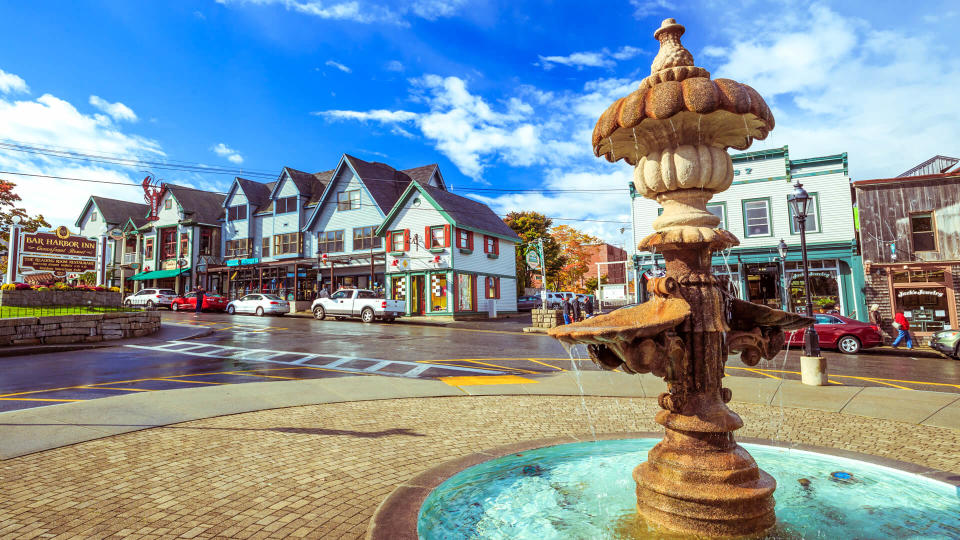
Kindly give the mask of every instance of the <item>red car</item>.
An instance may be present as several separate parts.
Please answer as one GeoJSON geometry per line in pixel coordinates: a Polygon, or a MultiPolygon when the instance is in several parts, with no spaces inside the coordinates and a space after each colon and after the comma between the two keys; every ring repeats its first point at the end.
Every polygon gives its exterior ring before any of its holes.
{"type": "MultiPolygon", "coordinates": [[[[182,310],[193,311],[196,309],[196,302],[197,292],[189,292],[174,299],[171,304],[170,309],[174,311],[182,310]]],[[[213,311],[224,311],[228,303],[226,297],[213,293],[204,295],[202,306],[202,310],[213,311]]]]}
{"type": "MultiPolygon", "coordinates": [[[[850,354],[855,354],[862,349],[874,347],[882,345],[882,336],[877,326],[839,315],[829,314],[815,314],[816,321],[814,328],[817,333],[821,347],[836,349],[843,353],[850,354]]],[[[789,332],[786,336],[788,345],[792,347],[803,347],[803,337],[805,329],[789,332]]]]}

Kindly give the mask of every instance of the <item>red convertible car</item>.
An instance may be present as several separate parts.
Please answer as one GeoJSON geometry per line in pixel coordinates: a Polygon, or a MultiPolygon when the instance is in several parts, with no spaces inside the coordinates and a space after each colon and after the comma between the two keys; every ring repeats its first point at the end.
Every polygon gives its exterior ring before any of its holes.
{"type": "MultiPolygon", "coordinates": [[[[171,304],[170,309],[174,311],[183,310],[188,311],[192,311],[196,310],[197,292],[190,292],[175,298],[171,304]]],[[[209,311],[224,311],[229,301],[223,296],[213,293],[204,295],[202,306],[202,310],[209,311]]]]}
{"type": "MultiPolygon", "coordinates": [[[[814,327],[817,333],[821,347],[835,349],[847,354],[855,354],[862,349],[874,347],[882,345],[882,336],[877,326],[839,315],[829,314],[815,314],[816,321],[814,327]]],[[[803,346],[803,337],[805,329],[789,332],[786,336],[788,345],[792,348],[803,346]]]]}

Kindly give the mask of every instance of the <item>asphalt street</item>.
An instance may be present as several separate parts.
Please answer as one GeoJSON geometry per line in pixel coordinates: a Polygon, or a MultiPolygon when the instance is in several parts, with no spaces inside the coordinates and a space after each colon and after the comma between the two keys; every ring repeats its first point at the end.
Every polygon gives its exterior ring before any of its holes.
{"type": "MultiPolygon", "coordinates": [[[[437,378],[456,385],[529,383],[542,374],[575,369],[596,370],[582,351],[573,350],[573,360],[559,343],[546,335],[521,333],[524,318],[458,324],[445,327],[329,320],[319,321],[302,317],[263,317],[206,313],[195,319],[192,313],[163,313],[164,323],[195,325],[213,330],[209,336],[187,341],[153,341],[89,350],[0,358],[0,411],[49,405],[129,393],[209,385],[363,375],[382,375],[396,377],[437,378]]],[[[831,383],[858,386],[882,386],[931,391],[960,392],[960,362],[938,358],[913,358],[865,351],[857,356],[826,352],[831,383]]],[[[774,359],[749,368],[733,356],[727,362],[727,375],[784,379],[799,379],[799,351],[787,350],[774,359]]]]}

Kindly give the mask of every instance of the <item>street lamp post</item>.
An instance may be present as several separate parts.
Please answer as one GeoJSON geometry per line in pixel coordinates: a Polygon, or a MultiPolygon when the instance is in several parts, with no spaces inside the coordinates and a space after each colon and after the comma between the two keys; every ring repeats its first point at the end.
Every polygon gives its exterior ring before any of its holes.
{"type": "MultiPolygon", "coordinates": [[[[812,199],[799,182],[794,185],[793,193],[787,197],[801,236],[801,249],[805,296],[805,314],[809,317],[813,317],[812,301],[809,278],[809,269],[805,235],[806,229],[806,221],[812,199]]],[[[812,325],[805,328],[804,337],[803,353],[800,358],[801,380],[802,384],[821,386],[828,384],[826,359],[820,355],[818,335],[812,325]]]]}
{"type": "MultiPolygon", "coordinates": [[[[787,198],[790,204],[800,232],[802,263],[806,305],[805,309],[807,317],[813,317],[813,313],[809,277],[808,261],[805,234],[806,222],[812,199],[799,181],[794,185],[794,192],[787,198]]],[[[819,339],[813,326],[807,326],[804,335],[804,355],[808,357],[820,357],[819,339]]]]}
{"type": "Polygon", "coordinates": [[[789,310],[789,291],[788,287],[789,283],[785,269],[785,265],[788,247],[784,240],[781,238],[777,247],[780,261],[781,299],[784,310],[789,310]]]}

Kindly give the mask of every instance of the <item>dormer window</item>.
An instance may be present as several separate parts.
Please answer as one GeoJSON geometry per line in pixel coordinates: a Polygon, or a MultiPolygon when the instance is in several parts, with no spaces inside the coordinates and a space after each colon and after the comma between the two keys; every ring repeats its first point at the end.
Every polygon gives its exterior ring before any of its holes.
{"type": "Polygon", "coordinates": [[[228,208],[228,220],[231,221],[238,220],[242,220],[247,218],[247,205],[238,205],[236,206],[232,206],[228,208]]]}
{"type": "Polygon", "coordinates": [[[338,192],[337,197],[337,210],[339,211],[359,209],[361,207],[360,194],[360,189],[355,190],[351,190],[338,192]]]}
{"type": "Polygon", "coordinates": [[[91,222],[96,222],[97,220],[97,214],[96,212],[92,212],[89,220],[91,222]]]}
{"type": "Polygon", "coordinates": [[[275,207],[276,207],[276,214],[281,214],[286,213],[293,212],[297,210],[297,197],[295,196],[288,197],[277,199],[275,207]]]}
{"type": "Polygon", "coordinates": [[[168,210],[172,209],[172,200],[171,198],[167,198],[164,203],[164,209],[168,210]]]}

